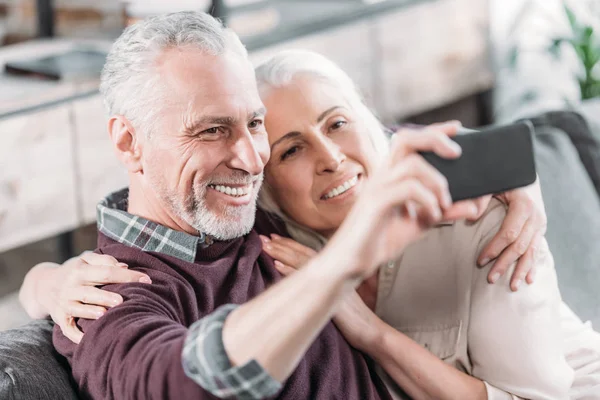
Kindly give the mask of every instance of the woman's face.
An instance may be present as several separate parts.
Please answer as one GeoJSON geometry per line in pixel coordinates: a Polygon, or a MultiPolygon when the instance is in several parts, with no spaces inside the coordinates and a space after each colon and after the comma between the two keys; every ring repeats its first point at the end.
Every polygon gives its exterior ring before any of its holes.
{"type": "Polygon", "coordinates": [[[296,77],[286,86],[271,90],[263,99],[267,112],[265,122],[271,149],[271,158],[265,169],[265,179],[271,187],[275,199],[285,213],[297,222],[328,237],[339,227],[350,210],[377,160],[376,152],[367,132],[367,126],[336,87],[315,78],[296,77]]]}

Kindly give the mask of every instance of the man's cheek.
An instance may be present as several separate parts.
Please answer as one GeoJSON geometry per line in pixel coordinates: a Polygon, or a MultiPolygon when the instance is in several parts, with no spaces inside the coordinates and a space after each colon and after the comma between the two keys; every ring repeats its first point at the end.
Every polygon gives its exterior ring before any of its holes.
{"type": "Polygon", "coordinates": [[[268,134],[267,136],[266,132],[255,136],[254,143],[258,153],[262,160],[264,165],[266,165],[270,158],[270,148],[268,138],[268,134]]]}

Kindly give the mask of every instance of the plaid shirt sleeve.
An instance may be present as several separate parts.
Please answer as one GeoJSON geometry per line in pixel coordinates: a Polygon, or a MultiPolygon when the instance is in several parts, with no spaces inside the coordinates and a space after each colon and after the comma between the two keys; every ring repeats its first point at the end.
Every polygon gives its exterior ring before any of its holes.
{"type": "Polygon", "coordinates": [[[238,305],[228,304],[219,308],[212,313],[193,324],[190,329],[183,349],[182,360],[186,375],[212,394],[220,398],[232,398],[246,400],[262,399],[274,396],[282,387],[281,383],[270,376],[255,359],[241,366],[232,366],[225,350],[222,338],[222,330],[225,319],[238,305]]]}

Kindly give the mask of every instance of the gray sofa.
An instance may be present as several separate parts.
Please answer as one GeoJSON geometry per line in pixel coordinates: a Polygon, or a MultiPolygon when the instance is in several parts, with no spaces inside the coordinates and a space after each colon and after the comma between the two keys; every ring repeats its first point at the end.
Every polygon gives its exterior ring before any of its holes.
{"type": "MultiPolygon", "coordinates": [[[[596,327],[600,327],[600,220],[600,129],[595,131],[581,115],[573,112],[556,112],[545,114],[531,119],[536,129],[536,161],[549,220],[547,238],[555,258],[559,282],[564,299],[583,319],[591,320],[596,327]]],[[[64,362],[54,351],[51,344],[51,323],[47,321],[38,321],[16,330],[0,333],[0,399],[77,399],[69,374],[64,362]]]]}

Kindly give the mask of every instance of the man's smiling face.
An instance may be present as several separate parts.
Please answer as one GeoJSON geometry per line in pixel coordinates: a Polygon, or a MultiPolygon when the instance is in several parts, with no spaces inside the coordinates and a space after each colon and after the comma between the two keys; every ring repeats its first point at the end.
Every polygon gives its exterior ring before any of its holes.
{"type": "Polygon", "coordinates": [[[262,181],[263,169],[269,158],[269,145],[264,123],[265,109],[258,94],[252,66],[246,58],[230,52],[214,56],[193,48],[165,50],[155,63],[160,78],[161,110],[150,137],[144,139],[142,160],[144,193],[152,192],[169,214],[180,225],[189,226],[223,241],[247,234],[254,224],[257,197],[262,181]]]}

